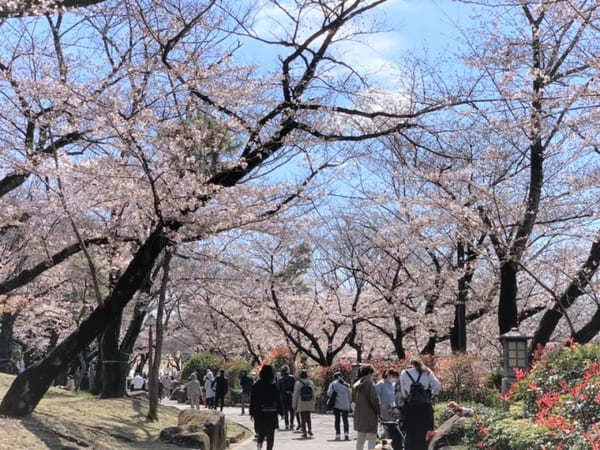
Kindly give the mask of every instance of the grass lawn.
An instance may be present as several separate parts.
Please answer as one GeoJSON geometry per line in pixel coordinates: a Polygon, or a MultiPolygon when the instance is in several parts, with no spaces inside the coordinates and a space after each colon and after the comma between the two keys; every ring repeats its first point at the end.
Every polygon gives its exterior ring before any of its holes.
{"type": "MultiPolygon", "coordinates": [[[[173,407],[159,406],[159,422],[147,422],[146,417],[148,405],[144,399],[114,399],[100,400],[86,393],[76,394],[52,387],[30,418],[19,420],[0,418],[0,450],[31,449],[92,448],[96,450],[145,448],[143,449],[168,449],[182,448],[159,442],[158,438],[161,428],[176,426],[179,410],[173,407]]],[[[240,435],[246,429],[236,424],[228,423],[228,438],[244,439],[240,435]]],[[[4,395],[14,377],[0,373],[0,398],[4,395]]]]}

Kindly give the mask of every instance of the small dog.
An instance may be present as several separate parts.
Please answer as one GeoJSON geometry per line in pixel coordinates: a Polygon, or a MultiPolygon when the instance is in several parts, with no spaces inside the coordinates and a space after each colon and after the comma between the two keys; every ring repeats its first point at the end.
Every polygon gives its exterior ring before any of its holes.
{"type": "Polygon", "coordinates": [[[378,445],[376,446],[374,450],[393,450],[392,443],[392,441],[387,439],[382,439],[378,445]]]}

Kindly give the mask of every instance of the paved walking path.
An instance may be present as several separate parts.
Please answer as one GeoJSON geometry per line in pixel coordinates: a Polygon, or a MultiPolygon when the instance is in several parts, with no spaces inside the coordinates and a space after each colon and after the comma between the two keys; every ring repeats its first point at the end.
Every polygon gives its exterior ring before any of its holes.
{"type": "MultiPolygon", "coordinates": [[[[334,441],[333,415],[322,415],[312,414],[312,424],[314,436],[312,439],[301,439],[301,434],[288,431],[276,431],[274,450],[351,450],[355,448],[355,441],[334,441]]],[[[223,410],[227,419],[240,424],[248,428],[253,431],[253,424],[248,415],[241,416],[239,407],[233,408],[228,407],[223,410]]],[[[252,440],[237,445],[232,448],[236,450],[256,450],[256,443],[252,440]]],[[[189,408],[189,405],[182,405],[172,401],[164,401],[163,404],[183,409],[189,408]]],[[[352,431],[352,420],[350,417],[350,428],[352,431]]],[[[284,427],[284,423],[280,419],[280,426],[284,427]]]]}

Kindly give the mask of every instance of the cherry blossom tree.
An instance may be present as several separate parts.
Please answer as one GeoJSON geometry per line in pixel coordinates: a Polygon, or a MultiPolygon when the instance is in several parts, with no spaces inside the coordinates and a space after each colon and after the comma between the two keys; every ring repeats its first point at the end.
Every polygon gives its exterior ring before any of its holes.
{"type": "MultiPolygon", "coordinates": [[[[421,115],[446,106],[426,104],[405,114],[363,109],[354,102],[357,76],[333,51],[338,39],[348,39],[357,31],[350,26],[383,1],[308,2],[289,7],[298,14],[288,14],[299,32],[269,43],[286,49],[278,73],[260,75],[254,69],[234,64],[230,56],[235,49],[228,37],[232,31],[258,38],[244,29],[230,11],[215,8],[215,2],[191,3],[182,0],[166,6],[159,2],[124,2],[100,7],[62,33],[63,15],[47,19],[55,60],[42,68],[46,78],[22,77],[19,64],[5,65],[5,80],[16,103],[21,104],[23,116],[37,119],[42,131],[36,134],[45,142],[55,136],[90,130],[90,145],[99,147],[89,158],[59,153],[50,145],[52,159],[8,159],[7,172],[14,167],[36,175],[51,197],[50,205],[64,217],[65,209],[60,197],[66,197],[70,218],[80,231],[79,247],[89,238],[81,225],[121,217],[117,222],[135,242],[130,258],[125,256],[108,294],[72,334],[56,346],[44,360],[16,378],[0,407],[1,413],[17,417],[31,413],[60,369],[71,361],[116,318],[143,284],[163,250],[172,242],[201,239],[220,229],[278,212],[296,197],[304,182],[295,187],[276,185],[265,189],[258,180],[246,181],[250,174],[259,176],[283,158],[289,158],[300,148],[319,159],[317,151],[323,141],[361,141],[414,125],[421,115]],[[207,154],[221,151],[207,136],[208,129],[200,123],[183,143],[165,137],[179,131],[185,118],[202,110],[239,139],[238,151],[208,171],[199,168],[192,149],[207,154]],[[84,55],[75,49],[69,55],[59,43],[68,40],[68,33],[85,33],[98,50],[84,55]],[[26,100],[35,99],[39,112],[32,112],[26,100]],[[361,120],[361,128],[351,127],[353,117],[361,120]],[[323,19],[315,23],[308,15],[318,14],[323,19]]],[[[78,153],[87,147],[84,143],[78,143],[78,153]]],[[[24,33],[36,40],[41,36],[24,33]]]]}

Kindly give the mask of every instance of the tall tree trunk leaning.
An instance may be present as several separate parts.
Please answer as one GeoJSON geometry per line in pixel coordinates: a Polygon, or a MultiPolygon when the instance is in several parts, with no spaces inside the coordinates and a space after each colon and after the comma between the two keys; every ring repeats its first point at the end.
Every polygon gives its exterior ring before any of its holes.
{"type": "Polygon", "coordinates": [[[81,323],[80,327],[55,348],[44,360],[17,376],[0,404],[0,415],[12,417],[22,417],[31,413],[50,387],[54,379],[61,371],[68,364],[106,328],[106,324],[114,317],[121,312],[142,284],[147,274],[152,268],[156,260],[169,242],[164,234],[162,227],[158,227],[148,238],[138,250],[127,268],[116,284],[115,288],[106,300],[92,312],[88,318],[81,323]]]}
{"type": "MultiPolygon", "coordinates": [[[[157,413],[159,398],[159,374],[162,357],[163,331],[163,320],[169,274],[169,266],[171,258],[171,252],[167,249],[163,264],[163,272],[159,295],[157,308],[156,323],[155,349],[153,361],[150,368],[149,387],[149,410],[147,418],[152,421],[158,420],[158,413],[157,413]]],[[[151,347],[150,352],[153,352],[151,347]]]]}
{"type": "MultiPolygon", "coordinates": [[[[563,318],[567,311],[584,292],[585,289],[597,271],[600,265],[600,233],[591,247],[588,257],[584,263],[579,269],[575,277],[556,301],[551,309],[549,309],[544,313],[532,340],[530,350],[530,361],[539,346],[544,346],[548,343],[560,321],[563,318]]],[[[594,326],[594,322],[590,322],[589,327],[582,329],[573,336],[577,341],[581,340],[585,340],[586,335],[590,333],[594,326]]],[[[596,327],[600,326],[596,323],[596,327]]]]}
{"type": "Polygon", "coordinates": [[[600,333],[600,306],[593,316],[586,325],[585,325],[579,330],[573,333],[572,337],[574,341],[580,344],[584,344],[589,342],[600,333]]]}

